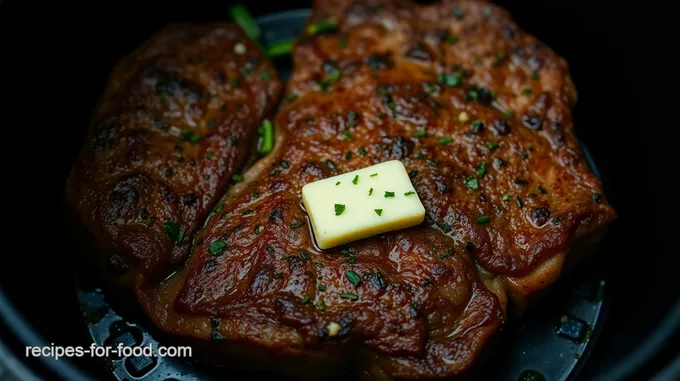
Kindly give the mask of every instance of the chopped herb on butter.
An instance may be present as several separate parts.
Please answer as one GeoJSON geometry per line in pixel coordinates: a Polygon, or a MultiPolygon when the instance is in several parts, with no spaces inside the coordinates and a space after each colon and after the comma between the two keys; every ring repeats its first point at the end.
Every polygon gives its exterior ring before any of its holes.
{"type": "Polygon", "coordinates": [[[395,196],[395,192],[385,191],[384,197],[386,198],[390,197],[394,197],[395,196]]]}
{"type": "Polygon", "coordinates": [[[383,209],[374,209],[375,213],[379,216],[381,216],[383,209]]]}
{"type": "Polygon", "coordinates": [[[335,204],[334,208],[335,210],[335,215],[337,216],[341,214],[342,214],[345,209],[345,205],[341,204],[335,204]]]}
{"type": "Polygon", "coordinates": [[[352,181],[353,184],[356,185],[357,185],[359,177],[359,175],[355,175],[355,176],[352,181]]]}

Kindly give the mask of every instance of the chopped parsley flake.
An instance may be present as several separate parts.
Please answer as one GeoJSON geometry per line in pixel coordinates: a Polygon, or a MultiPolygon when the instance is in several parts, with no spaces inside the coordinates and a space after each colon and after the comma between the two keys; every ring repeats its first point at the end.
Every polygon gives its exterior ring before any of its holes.
{"type": "Polygon", "coordinates": [[[443,137],[439,139],[438,143],[441,145],[445,145],[450,143],[454,140],[452,138],[447,136],[448,137],[443,137]]]}
{"type": "Polygon", "coordinates": [[[416,193],[415,191],[409,191],[407,192],[406,193],[405,191],[404,196],[408,196],[412,195],[416,193]]]}
{"type": "Polygon", "coordinates": [[[368,195],[371,196],[373,192],[373,188],[370,188],[369,191],[368,195]]]}
{"type": "Polygon", "coordinates": [[[482,162],[479,166],[476,171],[477,177],[483,177],[486,173],[488,165],[487,166],[486,162],[482,162]]]}
{"type": "Polygon", "coordinates": [[[311,298],[308,296],[304,296],[302,300],[302,304],[308,304],[311,298]]]}
{"type": "Polygon", "coordinates": [[[390,197],[394,197],[395,193],[396,192],[385,191],[384,197],[386,198],[390,197]]]}
{"type": "Polygon", "coordinates": [[[440,221],[435,224],[445,233],[448,233],[452,231],[452,227],[447,223],[443,221],[440,221]]]}
{"type": "Polygon", "coordinates": [[[359,275],[354,271],[352,270],[350,270],[346,272],[345,275],[347,278],[355,287],[358,286],[361,280],[359,275]]]}
{"type": "Polygon", "coordinates": [[[498,143],[493,141],[490,141],[486,143],[486,147],[490,150],[494,150],[498,147],[498,143]]]}
{"type": "Polygon", "coordinates": [[[504,201],[508,201],[510,198],[510,194],[506,193],[502,196],[501,200],[504,201]]]}
{"type": "Polygon", "coordinates": [[[374,209],[375,213],[379,216],[381,216],[383,209],[374,209]]]}
{"type": "Polygon", "coordinates": [[[210,253],[216,256],[217,256],[221,255],[226,247],[226,243],[224,241],[220,240],[215,240],[210,244],[209,249],[210,253]]]}
{"type": "Polygon", "coordinates": [[[355,176],[352,181],[353,184],[356,185],[357,185],[359,177],[359,175],[355,175],[355,176]]]}
{"type": "Polygon", "coordinates": [[[477,178],[475,177],[467,177],[465,180],[465,184],[469,189],[474,190],[478,190],[479,188],[479,183],[477,178]]]}
{"type": "Polygon", "coordinates": [[[490,217],[486,215],[483,215],[476,218],[476,222],[481,225],[481,224],[485,224],[489,222],[490,221],[490,217]]]}
{"type": "Polygon", "coordinates": [[[184,231],[181,230],[178,224],[174,222],[169,221],[164,223],[164,230],[167,235],[173,240],[175,244],[179,244],[182,242],[184,235],[184,231]]]}
{"type": "Polygon", "coordinates": [[[343,293],[339,296],[345,299],[352,300],[358,300],[358,296],[355,294],[347,293],[343,293]]]}
{"type": "Polygon", "coordinates": [[[345,209],[345,205],[341,204],[336,204],[334,205],[335,215],[337,216],[343,213],[345,209]]]}
{"type": "Polygon", "coordinates": [[[378,175],[378,173],[374,173],[370,175],[370,177],[374,177],[378,175]]]}
{"type": "Polygon", "coordinates": [[[419,130],[412,134],[413,137],[423,137],[427,136],[427,134],[426,130],[419,130]]]}

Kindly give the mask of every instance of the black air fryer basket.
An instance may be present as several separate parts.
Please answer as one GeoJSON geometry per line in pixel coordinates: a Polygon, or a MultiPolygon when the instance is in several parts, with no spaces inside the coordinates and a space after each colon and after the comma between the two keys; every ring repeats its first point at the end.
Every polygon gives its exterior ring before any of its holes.
{"type": "MultiPolygon", "coordinates": [[[[633,65],[631,46],[636,25],[625,21],[622,8],[597,8],[587,1],[532,1],[497,1],[511,12],[521,27],[539,38],[568,60],[579,95],[575,118],[576,129],[592,168],[603,182],[606,194],[619,215],[594,259],[526,319],[507,326],[481,377],[490,380],[569,380],[680,379],[679,335],[680,321],[680,282],[677,273],[677,249],[667,243],[675,237],[663,230],[672,224],[678,192],[663,191],[660,173],[675,175],[661,170],[664,155],[672,154],[673,141],[663,141],[665,129],[671,127],[655,109],[645,109],[633,82],[662,73],[663,60],[648,60],[646,66],[633,65]]],[[[228,19],[228,3],[187,2],[181,5],[156,2],[144,9],[117,3],[86,4],[0,5],[3,26],[10,42],[7,77],[18,89],[10,94],[28,109],[10,129],[5,125],[6,137],[18,151],[17,180],[10,189],[17,194],[10,205],[17,217],[10,222],[15,232],[5,238],[17,245],[3,254],[0,296],[0,380],[28,380],[35,376],[46,379],[245,380],[255,377],[197,364],[189,360],[142,356],[100,359],[84,357],[58,360],[25,356],[25,346],[66,345],[158,345],[162,337],[143,318],[124,316],[110,306],[92,274],[73,258],[77,248],[66,236],[61,214],[63,184],[86,133],[89,116],[112,67],[120,58],[166,24],[176,22],[210,22],[228,19]]],[[[297,1],[275,4],[262,2],[246,4],[257,18],[265,44],[295,38],[310,12],[310,3],[297,1]]],[[[291,72],[291,60],[285,57],[274,60],[284,80],[291,72]]],[[[665,44],[678,47],[678,33],[665,44]]],[[[655,11],[655,22],[672,12],[663,12],[655,11]]]]}

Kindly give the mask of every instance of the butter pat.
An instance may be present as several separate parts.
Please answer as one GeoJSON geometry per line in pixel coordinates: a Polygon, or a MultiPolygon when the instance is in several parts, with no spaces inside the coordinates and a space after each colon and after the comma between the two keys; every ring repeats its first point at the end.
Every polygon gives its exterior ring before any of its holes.
{"type": "Polygon", "coordinates": [[[322,249],[330,248],[383,233],[397,230],[420,224],[424,221],[425,210],[403,164],[397,159],[307,184],[302,189],[302,200],[310,219],[317,245],[322,249]]]}

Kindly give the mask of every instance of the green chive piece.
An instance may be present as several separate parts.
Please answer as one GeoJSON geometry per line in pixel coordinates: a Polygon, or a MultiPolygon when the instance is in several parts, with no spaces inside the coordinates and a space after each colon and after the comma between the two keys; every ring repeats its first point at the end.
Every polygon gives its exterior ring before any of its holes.
{"type": "Polygon", "coordinates": [[[351,257],[348,259],[348,263],[351,264],[357,263],[356,262],[356,257],[351,257]]]}
{"type": "Polygon", "coordinates": [[[368,195],[371,196],[373,192],[373,188],[370,188],[369,191],[368,195]]]}
{"type": "Polygon", "coordinates": [[[493,150],[497,148],[498,147],[498,143],[493,141],[490,141],[486,143],[486,147],[490,150],[493,150]]]}
{"type": "Polygon", "coordinates": [[[374,173],[370,175],[370,177],[374,177],[378,175],[378,173],[374,173]]]}
{"type": "Polygon", "coordinates": [[[216,212],[214,213],[218,213],[222,211],[224,207],[224,204],[221,204],[217,205],[217,206],[214,211],[216,212]]]}
{"type": "Polygon", "coordinates": [[[344,131],[343,134],[344,139],[347,140],[352,140],[351,133],[348,131],[344,131]]]}
{"type": "Polygon", "coordinates": [[[316,304],[316,308],[321,311],[325,310],[325,302],[323,300],[319,300],[316,304]]]}
{"type": "Polygon", "coordinates": [[[383,209],[374,209],[375,213],[379,216],[381,216],[383,209]]]}
{"type": "Polygon", "coordinates": [[[295,101],[298,97],[297,94],[293,93],[290,93],[286,95],[285,99],[286,103],[291,103],[295,101]]]}
{"type": "Polygon", "coordinates": [[[384,197],[386,198],[393,197],[395,196],[395,192],[385,191],[384,197]]]}
{"type": "Polygon", "coordinates": [[[164,223],[164,230],[167,235],[173,240],[175,244],[180,244],[184,236],[184,233],[180,228],[178,224],[174,222],[169,221],[164,223]]]}
{"type": "Polygon", "coordinates": [[[346,272],[345,275],[347,278],[355,287],[358,286],[361,280],[359,275],[354,271],[352,270],[350,270],[346,272]]]}
{"type": "Polygon", "coordinates": [[[467,177],[465,180],[465,184],[469,189],[474,190],[478,190],[479,188],[479,183],[477,178],[475,177],[467,177]]]}
{"type": "Polygon", "coordinates": [[[358,296],[355,294],[347,293],[343,293],[339,296],[345,299],[352,300],[358,300],[358,296]]]}
{"type": "Polygon", "coordinates": [[[450,143],[454,140],[452,138],[447,136],[448,137],[443,137],[439,139],[438,143],[441,145],[445,145],[450,143]]]}
{"type": "Polygon", "coordinates": [[[302,300],[302,304],[308,304],[311,299],[309,296],[304,296],[302,300]]]}
{"type": "Polygon", "coordinates": [[[335,215],[337,216],[341,214],[342,214],[345,209],[345,205],[341,204],[336,204],[334,205],[335,215]]]}
{"type": "Polygon", "coordinates": [[[265,119],[262,124],[261,129],[261,138],[259,146],[259,150],[258,150],[260,154],[265,154],[269,153],[273,149],[274,141],[274,131],[272,123],[267,119],[265,119]]]}
{"type": "Polygon", "coordinates": [[[499,67],[505,62],[506,56],[505,52],[499,52],[496,57],[492,64],[493,67],[499,67]]]}
{"type": "Polygon", "coordinates": [[[404,195],[405,196],[409,196],[417,193],[414,191],[407,191],[409,192],[405,192],[404,195]]]}
{"type": "Polygon", "coordinates": [[[518,196],[517,195],[515,199],[517,204],[519,208],[523,208],[524,205],[520,197],[518,196]]]}
{"type": "Polygon", "coordinates": [[[313,35],[332,32],[336,30],[338,25],[336,21],[331,18],[320,20],[314,23],[309,25],[306,30],[308,34],[313,35]]]}
{"type": "Polygon", "coordinates": [[[217,256],[221,255],[226,247],[226,243],[224,241],[220,240],[215,240],[210,244],[209,249],[210,253],[211,253],[216,256],[217,256]]]}
{"type": "Polygon", "coordinates": [[[443,221],[440,221],[435,224],[445,233],[448,233],[452,231],[452,227],[447,223],[443,221]]]}
{"type": "Polygon", "coordinates": [[[337,186],[341,184],[341,183],[340,181],[336,182],[335,186],[336,185],[337,186]]]}
{"type": "Polygon", "coordinates": [[[510,194],[506,193],[502,196],[501,200],[504,201],[508,201],[510,198],[510,194]]]}
{"type": "Polygon", "coordinates": [[[348,151],[349,152],[346,152],[344,156],[345,160],[350,160],[352,157],[352,152],[348,151]]]}
{"type": "Polygon", "coordinates": [[[358,152],[361,156],[366,156],[367,152],[365,148],[365,147],[361,146],[363,147],[359,147],[358,152]]]}
{"type": "Polygon", "coordinates": [[[357,185],[359,177],[359,175],[355,175],[355,176],[352,181],[353,184],[356,185],[357,185]]]}
{"type": "Polygon", "coordinates": [[[294,40],[290,39],[291,40],[279,41],[274,43],[267,46],[267,55],[270,57],[278,57],[287,55],[291,53],[294,45],[294,40]]]}
{"type": "Polygon", "coordinates": [[[532,88],[526,87],[528,88],[524,88],[522,91],[524,95],[531,95],[532,93],[532,88]]]}
{"type": "Polygon", "coordinates": [[[234,174],[232,177],[232,181],[236,183],[241,182],[245,179],[240,175],[238,174],[234,174]]]}
{"type": "Polygon", "coordinates": [[[412,134],[413,137],[423,137],[427,136],[427,134],[426,130],[419,130],[412,134]]]}
{"type": "Polygon", "coordinates": [[[490,217],[486,215],[483,215],[476,218],[476,222],[481,225],[484,224],[488,223],[490,221],[490,217]]]}
{"type": "Polygon", "coordinates": [[[253,40],[257,40],[260,38],[261,34],[260,30],[256,22],[255,22],[247,8],[240,4],[230,7],[229,12],[234,22],[240,26],[248,37],[253,40]]]}
{"type": "Polygon", "coordinates": [[[477,177],[482,177],[486,174],[487,168],[488,166],[486,162],[482,162],[479,166],[476,171],[477,177]]]}
{"type": "Polygon", "coordinates": [[[438,77],[438,81],[443,84],[444,84],[449,87],[453,87],[458,86],[462,84],[462,77],[456,74],[441,73],[438,77]]]}
{"type": "Polygon", "coordinates": [[[512,110],[508,109],[508,110],[503,111],[503,115],[510,118],[515,116],[516,114],[514,110],[512,110]]]}

